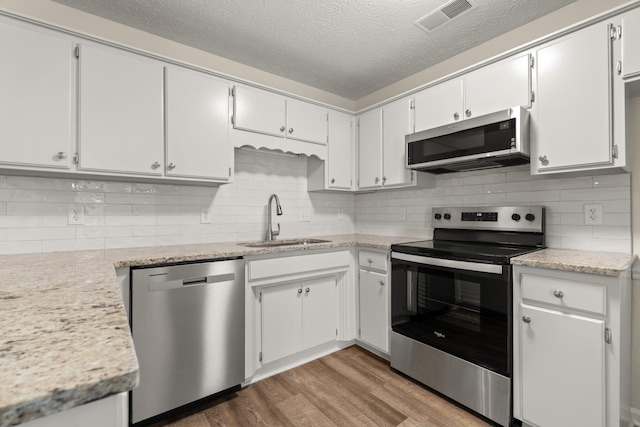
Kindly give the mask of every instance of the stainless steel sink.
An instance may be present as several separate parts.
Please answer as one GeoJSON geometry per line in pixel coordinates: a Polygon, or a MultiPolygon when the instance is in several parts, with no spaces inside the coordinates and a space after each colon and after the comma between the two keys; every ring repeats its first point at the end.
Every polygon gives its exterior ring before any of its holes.
{"type": "Polygon", "coordinates": [[[285,239],[281,240],[264,241],[245,243],[241,244],[242,246],[255,248],[268,247],[293,246],[297,246],[314,244],[319,243],[325,243],[329,242],[328,240],[316,239],[285,239]]]}

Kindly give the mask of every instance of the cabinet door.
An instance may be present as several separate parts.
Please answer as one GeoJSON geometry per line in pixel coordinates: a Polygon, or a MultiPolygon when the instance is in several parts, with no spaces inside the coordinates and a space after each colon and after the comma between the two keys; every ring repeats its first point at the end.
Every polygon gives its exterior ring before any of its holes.
{"type": "Polygon", "coordinates": [[[437,85],[420,92],[415,95],[415,132],[433,128],[444,125],[463,119],[463,79],[455,79],[437,85]]]}
{"type": "Polygon", "coordinates": [[[164,154],[163,101],[163,68],[161,63],[114,48],[99,45],[85,44],[80,48],[79,91],[80,102],[79,123],[79,169],[123,173],[129,173],[151,175],[162,175],[164,154]]]}
{"type": "Polygon", "coordinates": [[[274,93],[263,90],[238,86],[234,86],[234,105],[233,124],[235,129],[250,131],[281,137],[285,137],[286,123],[286,109],[285,98],[274,93]]]}
{"type": "Polygon", "coordinates": [[[407,98],[394,102],[383,107],[383,176],[382,180],[385,187],[389,187],[406,185],[411,183],[412,171],[406,168],[406,163],[405,136],[411,132],[410,124],[411,116],[410,99],[407,98]]]}
{"type": "Polygon", "coordinates": [[[622,15],[622,26],[623,30],[622,45],[622,76],[626,78],[640,75],[640,9],[636,9],[622,15]]]}
{"type": "Polygon", "coordinates": [[[329,117],[328,166],[328,188],[345,189],[351,189],[352,185],[353,167],[353,126],[354,118],[346,114],[330,111],[329,117]]]}
{"type": "Polygon", "coordinates": [[[361,340],[376,347],[385,352],[388,352],[389,321],[388,304],[388,284],[387,275],[362,269],[360,269],[359,280],[359,336],[361,340]]]}
{"type": "Polygon", "coordinates": [[[261,304],[262,310],[262,362],[267,363],[298,352],[302,351],[302,296],[300,284],[291,285],[271,286],[262,289],[262,300],[261,304]]]}
{"type": "Polygon", "coordinates": [[[303,288],[303,331],[302,335],[303,349],[307,349],[335,340],[337,335],[337,292],[336,287],[337,285],[336,278],[333,276],[306,281],[302,284],[303,288]]]}
{"type": "Polygon", "coordinates": [[[327,109],[308,103],[289,99],[286,101],[287,121],[287,129],[286,134],[287,138],[308,142],[326,145],[327,141],[328,124],[327,109]]]}
{"type": "Polygon", "coordinates": [[[0,137],[1,163],[15,165],[40,166],[69,169],[72,156],[72,81],[73,47],[72,40],[64,35],[4,18],[0,18],[0,55],[2,62],[0,69],[0,137]]]}
{"type": "Polygon", "coordinates": [[[536,63],[537,81],[537,92],[534,107],[536,111],[531,123],[535,129],[538,158],[532,159],[537,171],[569,170],[611,164],[612,160],[611,145],[611,116],[610,39],[607,25],[599,24],[579,31],[538,50],[536,63]]]}
{"type": "Polygon", "coordinates": [[[481,116],[516,106],[529,107],[531,103],[531,56],[527,54],[516,58],[483,67],[464,76],[465,84],[465,118],[481,116]]]}
{"type": "Polygon", "coordinates": [[[228,181],[231,164],[231,147],[229,142],[228,127],[229,108],[227,83],[205,74],[177,67],[165,68],[166,104],[166,176],[173,176],[228,181]]]}
{"type": "Polygon", "coordinates": [[[358,161],[359,165],[358,186],[361,189],[374,188],[381,188],[382,184],[381,176],[382,174],[382,109],[375,109],[359,116],[359,142],[358,161]]]}
{"type": "Polygon", "coordinates": [[[519,321],[521,345],[522,387],[522,420],[540,426],[586,426],[600,427],[605,425],[605,364],[604,321],[575,315],[571,315],[545,309],[522,305],[520,310],[524,318],[531,319],[529,323],[519,321]]]}

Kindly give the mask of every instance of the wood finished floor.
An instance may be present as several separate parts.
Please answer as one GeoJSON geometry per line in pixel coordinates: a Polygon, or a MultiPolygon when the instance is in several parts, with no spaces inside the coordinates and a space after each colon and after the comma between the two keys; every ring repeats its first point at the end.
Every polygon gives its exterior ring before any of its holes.
{"type": "Polygon", "coordinates": [[[468,412],[391,371],[388,362],[356,346],[352,346],[304,365],[255,383],[237,392],[219,399],[181,415],[152,425],[156,427],[277,426],[331,426],[474,427],[490,425],[468,412]]]}

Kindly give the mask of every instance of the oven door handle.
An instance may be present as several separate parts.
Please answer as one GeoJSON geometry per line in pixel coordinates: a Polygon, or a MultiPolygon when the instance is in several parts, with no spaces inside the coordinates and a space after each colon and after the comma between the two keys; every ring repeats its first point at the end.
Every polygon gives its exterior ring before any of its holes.
{"type": "Polygon", "coordinates": [[[471,271],[495,274],[503,274],[503,265],[478,263],[465,261],[461,261],[446,259],[429,257],[393,252],[392,253],[392,259],[407,261],[419,264],[471,271]]]}

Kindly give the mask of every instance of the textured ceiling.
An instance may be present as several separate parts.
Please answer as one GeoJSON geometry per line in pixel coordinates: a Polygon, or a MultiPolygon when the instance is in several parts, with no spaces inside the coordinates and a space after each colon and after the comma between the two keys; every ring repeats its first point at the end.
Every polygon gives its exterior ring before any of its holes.
{"type": "Polygon", "coordinates": [[[413,23],[448,1],[444,0],[53,0],[59,3],[187,45],[354,100],[364,96],[575,1],[571,0],[469,0],[475,7],[428,34],[413,23]]]}

